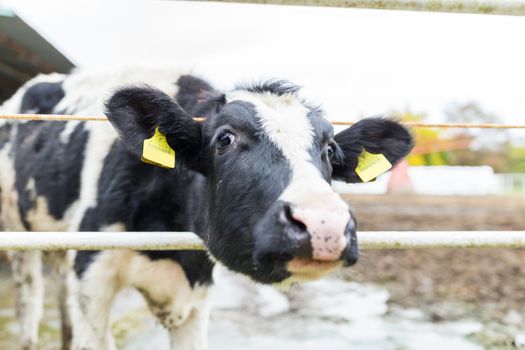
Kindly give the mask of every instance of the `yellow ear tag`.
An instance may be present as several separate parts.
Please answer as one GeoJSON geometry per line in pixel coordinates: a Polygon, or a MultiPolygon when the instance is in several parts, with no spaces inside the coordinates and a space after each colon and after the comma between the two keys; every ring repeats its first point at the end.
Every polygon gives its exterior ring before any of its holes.
{"type": "Polygon", "coordinates": [[[387,171],[392,168],[392,165],[383,154],[374,154],[370,153],[363,149],[362,153],[358,156],[358,164],[355,170],[357,174],[363,182],[369,182],[387,171]]]}
{"type": "Polygon", "coordinates": [[[169,145],[166,140],[166,136],[159,131],[157,126],[154,134],[151,138],[144,140],[143,144],[143,148],[142,161],[151,164],[166,168],[175,168],[175,152],[169,145]]]}

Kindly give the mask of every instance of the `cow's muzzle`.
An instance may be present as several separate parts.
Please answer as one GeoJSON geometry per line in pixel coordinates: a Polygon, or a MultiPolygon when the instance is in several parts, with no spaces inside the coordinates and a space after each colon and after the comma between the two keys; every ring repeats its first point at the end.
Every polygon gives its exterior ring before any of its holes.
{"type": "Polygon", "coordinates": [[[300,203],[280,202],[277,208],[273,208],[274,225],[278,227],[278,233],[267,232],[258,238],[254,255],[254,260],[258,263],[276,264],[282,262],[287,263],[288,270],[292,273],[308,270],[332,270],[343,265],[350,266],[357,262],[359,253],[356,235],[356,222],[346,206],[338,205],[330,205],[332,197],[328,198],[319,197],[314,201],[309,201],[302,205],[300,203]]]}

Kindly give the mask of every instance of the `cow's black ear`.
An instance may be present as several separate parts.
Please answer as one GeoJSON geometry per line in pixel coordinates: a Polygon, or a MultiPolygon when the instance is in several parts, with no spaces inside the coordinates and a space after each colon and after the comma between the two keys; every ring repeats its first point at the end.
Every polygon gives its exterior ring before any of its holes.
{"type": "Polygon", "coordinates": [[[367,118],[356,123],[336,135],[335,140],[339,148],[334,157],[332,163],[333,171],[332,178],[336,180],[342,180],[346,182],[353,183],[362,182],[355,170],[358,164],[358,157],[363,150],[375,154],[383,154],[393,166],[406,156],[407,156],[413,147],[413,138],[410,132],[403,126],[395,121],[383,118],[367,118]]]}
{"type": "Polygon", "coordinates": [[[106,115],[119,134],[128,149],[138,157],[142,155],[144,141],[154,135],[156,128],[165,135],[168,143],[174,150],[176,154],[177,167],[181,164],[188,166],[194,170],[204,173],[200,157],[202,145],[202,126],[170,97],[163,92],[154,88],[145,86],[146,87],[126,87],[115,92],[106,102],[106,115]]]}

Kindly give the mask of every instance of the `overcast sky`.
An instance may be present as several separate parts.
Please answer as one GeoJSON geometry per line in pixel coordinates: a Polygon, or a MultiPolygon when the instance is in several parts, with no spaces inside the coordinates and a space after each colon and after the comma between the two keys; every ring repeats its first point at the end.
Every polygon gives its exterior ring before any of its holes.
{"type": "Polygon", "coordinates": [[[279,77],[286,78],[305,86],[305,94],[324,105],[331,119],[350,119],[408,109],[429,114],[432,120],[442,120],[446,107],[453,103],[476,101],[485,109],[511,122],[525,122],[525,17],[517,17],[301,7],[224,4],[201,2],[158,1],[150,2],[128,1],[16,0],[0,0],[2,4],[12,8],[76,63],[82,66],[110,66],[135,63],[189,65],[198,73],[208,76],[221,87],[229,87],[236,81],[256,78],[279,77]]]}

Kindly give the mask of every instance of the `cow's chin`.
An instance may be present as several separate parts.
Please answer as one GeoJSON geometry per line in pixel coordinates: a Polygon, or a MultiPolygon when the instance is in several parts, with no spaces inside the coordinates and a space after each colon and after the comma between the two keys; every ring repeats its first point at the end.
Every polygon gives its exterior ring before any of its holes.
{"type": "Polygon", "coordinates": [[[295,258],[288,262],[286,267],[291,276],[276,285],[281,288],[287,288],[292,284],[317,280],[339,269],[343,266],[343,261],[321,261],[308,258],[295,258]]]}

